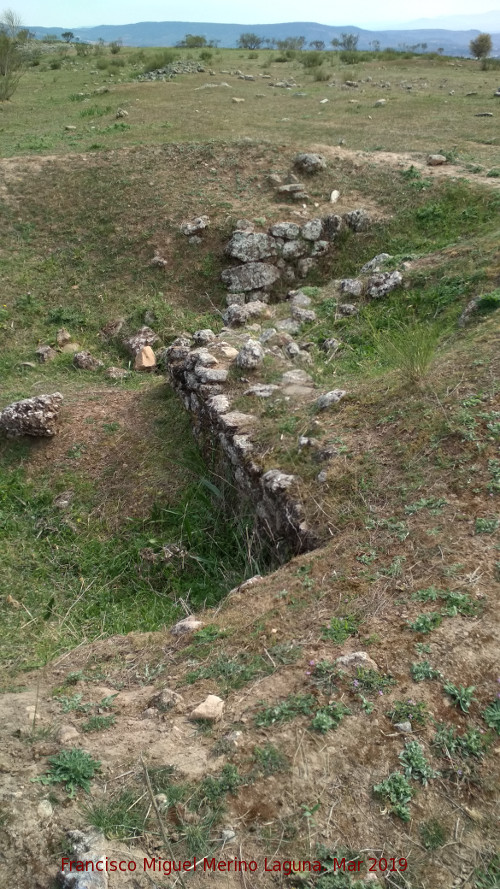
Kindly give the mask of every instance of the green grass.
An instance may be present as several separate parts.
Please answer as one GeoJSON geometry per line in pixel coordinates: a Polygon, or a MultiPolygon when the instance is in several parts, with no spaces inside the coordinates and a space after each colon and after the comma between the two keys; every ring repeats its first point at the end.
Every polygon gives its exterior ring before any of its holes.
{"type": "Polygon", "coordinates": [[[386,715],[394,723],[400,723],[409,720],[412,724],[423,725],[427,722],[427,708],[425,702],[417,702],[410,700],[405,701],[394,701],[386,715]]]}
{"type": "Polygon", "coordinates": [[[387,804],[390,812],[396,815],[405,822],[410,820],[409,804],[414,795],[414,792],[406,777],[399,772],[394,772],[385,780],[372,788],[375,795],[381,797],[387,804]]]}
{"type": "Polygon", "coordinates": [[[256,714],[255,719],[256,726],[261,727],[268,727],[277,724],[281,724],[292,720],[300,715],[311,715],[314,711],[315,698],[311,695],[298,694],[296,695],[290,695],[281,702],[274,706],[263,709],[256,714]]]}
{"type": "Polygon", "coordinates": [[[361,621],[359,617],[355,615],[348,615],[345,617],[337,617],[335,616],[330,619],[330,623],[328,627],[324,627],[322,631],[323,638],[340,645],[350,637],[357,634],[361,621]]]}
{"type": "Polygon", "coordinates": [[[49,768],[48,773],[33,779],[45,785],[60,783],[64,784],[69,797],[74,797],[79,789],[83,789],[87,794],[90,790],[90,782],[100,768],[100,762],[96,760],[88,753],[78,748],[70,748],[48,758],[49,768]]]}
{"type": "Polygon", "coordinates": [[[404,775],[408,778],[420,781],[425,787],[431,779],[438,777],[439,773],[431,767],[424,755],[424,748],[416,741],[407,741],[403,752],[399,754],[400,761],[403,767],[404,775]]]}

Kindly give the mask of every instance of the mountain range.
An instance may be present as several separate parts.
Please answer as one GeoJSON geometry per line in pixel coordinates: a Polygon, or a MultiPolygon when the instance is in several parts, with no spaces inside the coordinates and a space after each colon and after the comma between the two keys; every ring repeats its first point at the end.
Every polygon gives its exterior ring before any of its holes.
{"type": "MultiPolygon", "coordinates": [[[[100,38],[107,42],[121,40],[124,46],[150,47],[159,46],[174,46],[188,34],[202,35],[209,41],[218,41],[218,45],[225,48],[236,47],[240,34],[250,31],[260,37],[280,40],[289,37],[305,36],[307,42],[323,40],[328,48],[333,39],[339,39],[344,32],[358,35],[358,48],[362,50],[373,49],[373,41],[378,41],[381,48],[391,47],[398,49],[425,43],[427,51],[441,50],[450,55],[469,56],[469,43],[483,29],[481,15],[477,15],[479,28],[464,30],[437,29],[425,27],[384,30],[368,30],[353,26],[330,26],[312,22],[296,22],[260,25],[222,24],[202,22],[143,22],[120,25],[105,25],[83,28],[30,26],[30,30],[40,39],[49,34],[60,36],[63,31],[71,31],[80,41],[95,42],[100,38]]],[[[500,26],[498,32],[493,34],[493,55],[500,55],[500,26]]]]}

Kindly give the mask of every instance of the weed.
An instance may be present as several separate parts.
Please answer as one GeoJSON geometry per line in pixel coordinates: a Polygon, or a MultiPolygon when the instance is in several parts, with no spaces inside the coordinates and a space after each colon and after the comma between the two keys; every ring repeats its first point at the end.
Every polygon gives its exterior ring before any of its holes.
{"type": "Polygon", "coordinates": [[[188,684],[192,684],[200,679],[209,678],[217,679],[224,690],[241,688],[245,684],[258,676],[267,675],[273,671],[272,662],[257,655],[240,654],[231,659],[226,655],[220,655],[211,665],[188,672],[184,680],[188,684]]]}
{"type": "Polygon", "coordinates": [[[282,771],[288,770],[289,764],[287,757],[271,744],[266,744],[263,748],[256,746],[253,752],[253,757],[257,770],[265,775],[270,775],[282,771]]]}
{"type": "Polygon", "coordinates": [[[442,616],[455,617],[459,614],[465,616],[476,616],[479,610],[479,605],[471,599],[469,595],[451,591],[442,597],[446,604],[445,608],[442,612],[442,616]]]}
{"type": "Polygon", "coordinates": [[[396,684],[396,680],[388,675],[383,675],[375,670],[359,666],[356,670],[356,677],[353,681],[353,685],[356,689],[360,688],[367,693],[373,694],[396,684]]]}
{"type": "Polygon", "coordinates": [[[500,884],[500,854],[494,852],[486,863],[475,869],[474,874],[474,889],[496,889],[500,884]]]}
{"type": "Polygon", "coordinates": [[[391,328],[383,331],[372,328],[372,348],[374,354],[385,368],[396,371],[404,384],[419,384],[426,378],[430,365],[436,354],[437,348],[443,334],[442,326],[437,324],[423,324],[416,321],[410,323],[402,322],[394,322],[391,328]]]}
{"type": "Polygon", "coordinates": [[[493,729],[496,733],[500,735],[500,699],[497,698],[483,711],[482,716],[489,728],[493,729]]]}
{"type": "Polygon", "coordinates": [[[420,836],[423,846],[430,851],[434,851],[445,843],[447,835],[445,830],[439,821],[434,818],[432,818],[422,823],[419,827],[420,836]]]}
{"type": "Polygon", "coordinates": [[[333,617],[331,618],[329,627],[323,628],[322,633],[324,639],[327,639],[337,644],[341,644],[350,637],[357,634],[362,619],[355,615],[349,615],[346,617],[333,617]]]}
{"type": "Polygon", "coordinates": [[[49,768],[48,774],[40,776],[32,780],[48,785],[59,783],[64,783],[69,796],[73,798],[79,788],[89,793],[90,787],[90,782],[100,767],[100,762],[92,758],[90,754],[78,748],[70,748],[48,758],[49,768]]]}
{"type": "Polygon", "coordinates": [[[314,710],[315,698],[311,695],[298,694],[294,695],[292,694],[275,706],[266,708],[258,713],[255,718],[255,724],[260,727],[268,727],[275,724],[280,724],[291,720],[300,715],[305,715],[310,716],[314,710]]]}
{"type": "Polygon", "coordinates": [[[409,628],[416,632],[424,634],[424,635],[429,633],[434,629],[440,626],[442,619],[442,615],[436,611],[424,614],[420,614],[414,622],[408,622],[409,628]]]}
{"type": "Polygon", "coordinates": [[[433,740],[432,745],[438,749],[443,756],[450,758],[456,755],[465,758],[472,756],[480,759],[485,754],[486,742],[482,735],[476,729],[469,729],[462,735],[457,735],[454,728],[445,724],[439,724],[433,740]]]}
{"type": "Polygon", "coordinates": [[[435,601],[443,595],[443,591],[432,586],[426,589],[419,590],[412,594],[412,600],[422,602],[435,601]]]}
{"type": "Polygon", "coordinates": [[[319,688],[327,695],[333,694],[337,689],[336,684],[341,675],[334,662],[323,660],[316,663],[310,662],[309,666],[314,667],[306,673],[311,676],[311,680],[315,686],[319,688]]]}
{"type": "Polygon", "coordinates": [[[411,673],[412,679],[416,682],[420,682],[429,679],[436,679],[441,678],[442,674],[439,671],[432,668],[429,662],[427,660],[420,662],[414,662],[411,667],[411,673]]]}
{"type": "Polygon", "coordinates": [[[410,812],[408,806],[414,794],[413,790],[406,777],[399,772],[394,772],[384,781],[373,787],[374,794],[383,798],[389,805],[389,811],[390,811],[406,822],[410,820],[410,812]]]}
{"type": "Polygon", "coordinates": [[[231,764],[226,764],[223,768],[221,773],[218,777],[214,776],[208,776],[204,778],[196,792],[197,799],[201,802],[207,802],[211,804],[219,804],[224,796],[228,793],[234,795],[239,786],[243,783],[243,778],[240,776],[237,768],[231,764]]]}
{"type": "Polygon", "coordinates": [[[89,823],[103,833],[107,839],[130,840],[143,835],[147,816],[148,806],[142,798],[144,793],[134,791],[130,789],[126,789],[110,799],[100,802],[94,802],[82,809],[89,823]]]}
{"type": "Polygon", "coordinates": [[[488,485],[487,489],[490,494],[496,494],[500,493],[500,460],[496,458],[493,458],[488,461],[488,469],[491,476],[491,480],[488,485]]]}
{"type": "Polygon", "coordinates": [[[434,515],[439,514],[443,508],[447,503],[446,499],[433,497],[429,498],[424,497],[413,503],[405,506],[405,512],[410,515],[412,515],[423,509],[427,509],[434,515]]]}
{"type": "Polygon", "coordinates": [[[424,654],[429,654],[431,650],[430,645],[431,644],[425,643],[416,643],[415,645],[415,649],[418,655],[421,656],[424,654]]]}
{"type": "Polygon", "coordinates": [[[117,718],[112,714],[105,716],[106,715],[94,714],[80,726],[83,732],[96,732],[105,730],[113,725],[117,718]]]}
{"type": "Polygon", "coordinates": [[[413,778],[420,781],[426,787],[429,780],[439,776],[439,772],[435,771],[426,760],[424,753],[424,748],[416,741],[407,741],[403,752],[399,754],[400,761],[404,768],[404,773],[407,778],[413,778]]]}
{"type": "Polygon", "coordinates": [[[427,710],[425,702],[421,702],[417,703],[411,700],[405,701],[395,701],[390,709],[386,714],[393,723],[398,723],[409,720],[410,722],[421,725],[425,725],[427,718],[427,710]]]}
{"type": "Polygon", "coordinates": [[[444,691],[450,696],[455,704],[465,713],[469,712],[470,705],[475,698],[473,696],[475,690],[475,686],[467,687],[462,686],[458,687],[447,681],[443,686],[444,691]]]}
{"type": "Polygon", "coordinates": [[[498,528],[499,524],[499,520],[495,517],[489,518],[477,518],[475,524],[475,534],[491,534],[495,532],[498,528]]]}
{"type": "Polygon", "coordinates": [[[351,711],[341,702],[333,702],[325,707],[319,708],[311,722],[311,728],[322,733],[325,733],[332,729],[337,728],[344,716],[350,714],[351,711]]]}

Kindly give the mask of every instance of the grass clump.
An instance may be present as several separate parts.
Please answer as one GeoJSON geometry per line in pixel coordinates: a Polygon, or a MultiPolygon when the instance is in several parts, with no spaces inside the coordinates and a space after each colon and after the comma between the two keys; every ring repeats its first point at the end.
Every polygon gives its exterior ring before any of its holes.
{"type": "Polygon", "coordinates": [[[406,701],[395,701],[390,709],[386,714],[393,724],[400,723],[404,721],[408,721],[420,725],[425,725],[427,718],[427,710],[425,702],[416,702],[411,699],[406,701]]]}
{"type": "Polygon", "coordinates": [[[80,726],[85,733],[103,731],[111,727],[116,721],[116,717],[112,714],[106,715],[94,714],[80,726]]]}
{"type": "Polygon", "coordinates": [[[429,633],[435,628],[439,627],[442,622],[442,615],[437,612],[429,612],[431,613],[421,614],[412,622],[408,622],[409,628],[416,632],[421,633],[425,635],[429,633]]]}
{"type": "Polygon", "coordinates": [[[396,680],[389,676],[380,674],[377,670],[366,668],[360,665],[356,670],[356,676],[353,682],[353,686],[357,689],[361,689],[367,693],[374,694],[382,691],[396,684],[396,680]]]}
{"type": "Polygon", "coordinates": [[[292,720],[300,715],[310,716],[314,712],[315,698],[311,695],[298,694],[294,695],[292,694],[275,706],[266,708],[257,713],[255,720],[255,724],[260,727],[268,727],[275,724],[281,724],[292,720]]]}
{"type": "Polygon", "coordinates": [[[372,788],[375,795],[381,797],[388,805],[389,811],[397,816],[407,823],[410,819],[410,813],[408,805],[414,796],[414,792],[406,777],[401,772],[394,772],[384,781],[372,788]]]}
{"type": "Polygon", "coordinates": [[[263,747],[255,746],[253,756],[256,770],[265,775],[270,775],[279,772],[288,770],[289,764],[287,757],[283,754],[272,744],[267,744],[263,747]]]}
{"type": "Polygon", "coordinates": [[[496,733],[500,735],[500,699],[497,698],[483,711],[482,716],[489,728],[493,729],[496,733]]]}
{"type": "Polygon", "coordinates": [[[244,654],[231,658],[226,655],[221,655],[209,666],[199,668],[188,673],[185,678],[186,684],[192,684],[200,679],[211,678],[216,679],[223,690],[237,689],[258,676],[267,675],[274,671],[273,665],[267,660],[258,655],[251,656],[244,654]]]}
{"type": "Polygon", "coordinates": [[[449,758],[456,756],[463,758],[474,757],[479,758],[483,757],[487,746],[487,742],[481,734],[476,729],[469,729],[463,735],[458,735],[453,727],[445,724],[439,724],[431,745],[437,748],[442,756],[449,758]]]}
{"type": "Polygon", "coordinates": [[[457,707],[458,707],[465,713],[469,712],[470,705],[474,699],[473,695],[476,688],[475,686],[468,687],[462,686],[457,687],[450,682],[448,682],[443,685],[443,689],[451,698],[457,707]]]}
{"type": "Polygon", "coordinates": [[[437,818],[431,818],[420,825],[419,829],[421,841],[426,850],[434,851],[445,843],[447,837],[447,833],[437,818]]]}
{"type": "Polygon", "coordinates": [[[349,615],[345,617],[332,617],[329,626],[323,628],[322,632],[323,638],[338,644],[345,642],[348,638],[357,634],[362,619],[355,615],[349,615]]]}
{"type": "Polygon", "coordinates": [[[379,330],[373,329],[372,336],[373,353],[382,367],[396,372],[402,383],[414,385],[419,384],[426,378],[440,342],[443,337],[442,325],[418,322],[405,323],[396,321],[389,330],[379,330]]]}
{"type": "Polygon", "coordinates": [[[423,747],[416,741],[408,741],[403,752],[398,756],[404,768],[404,773],[407,778],[412,778],[419,781],[426,787],[429,780],[439,776],[439,773],[432,768],[425,757],[423,747]]]}
{"type": "Polygon", "coordinates": [[[147,819],[148,804],[145,799],[141,800],[142,792],[126,789],[110,799],[102,802],[95,802],[83,809],[89,824],[102,832],[107,839],[115,839],[127,841],[143,835],[147,819]]]}
{"type": "Polygon", "coordinates": [[[90,754],[78,748],[71,748],[48,758],[49,766],[49,773],[33,779],[45,785],[63,783],[70,798],[74,797],[78,789],[82,789],[88,793],[90,789],[90,782],[100,767],[101,763],[93,758],[90,754]]]}
{"type": "Polygon", "coordinates": [[[336,729],[340,724],[344,716],[350,714],[351,711],[341,702],[333,702],[325,707],[319,708],[311,722],[311,728],[323,734],[332,729],[336,729]]]}
{"type": "Polygon", "coordinates": [[[412,679],[416,682],[420,682],[429,679],[431,680],[441,678],[441,674],[439,670],[434,669],[427,660],[420,662],[414,662],[411,667],[411,673],[412,679]]]}

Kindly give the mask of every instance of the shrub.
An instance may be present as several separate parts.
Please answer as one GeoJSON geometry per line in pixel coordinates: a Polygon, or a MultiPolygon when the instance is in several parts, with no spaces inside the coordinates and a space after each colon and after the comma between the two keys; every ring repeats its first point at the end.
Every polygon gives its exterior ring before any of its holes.
{"type": "Polygon", "coordinates": [[[144,67],[144,72],[147,73],[164,67],[174,62],[178,58],[177,54],[172,49],[165,49],[160,52],[156,52],[154,55],[150,56],[144,67]]]}

